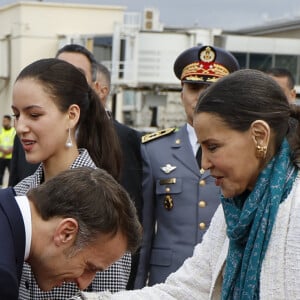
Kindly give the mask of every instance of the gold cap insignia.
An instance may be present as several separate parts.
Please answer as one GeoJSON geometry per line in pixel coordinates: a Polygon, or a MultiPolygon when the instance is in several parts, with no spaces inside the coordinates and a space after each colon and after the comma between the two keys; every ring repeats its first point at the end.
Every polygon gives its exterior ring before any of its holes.
{"type": "Polygon", "coordinates": [[[214,61],[216,56],[215,51],[210,48],[212,47],[206,47],[205,49],[201,51],[199,57],[201,62],[202,61],[207,63],[212,62],[214,61]]]}

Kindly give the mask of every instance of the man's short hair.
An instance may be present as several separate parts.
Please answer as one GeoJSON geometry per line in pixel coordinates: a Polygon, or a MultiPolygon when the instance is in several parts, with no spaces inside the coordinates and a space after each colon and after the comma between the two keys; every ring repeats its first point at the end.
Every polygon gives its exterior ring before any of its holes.
{"type": "Polygon", "coordinates": [[[135,251],[139,245],[141,237],[141,226],[138,220],[134,204],[125,190],[112,176],[102,169],[97,169],[86,167],[81,167],[64,171],[42,184],[30,190],[27,194],[28,198],[34,205],[43,220],[48,220],[55,217],[73,218],[78,222],[79,230],[76,241],[74,245],[74,249],[80,249],[91,243],[101,234],[111,234],[113,236],[119,231],[124,235],[127,240],[127,250],[131,252],[135,251]]]}
{"type": "Polygon", "coordinates": [[[11,115],[7,115],[7,114],[2,117],[5,118],[9,120],[10,122],[12,118],[11,115]]]}
{"type": "Polygon", "coordinates": [[[291,89],[293,89],[295,85],[295,80],[292,74],[288,69],[284,68],[274,67],[275,68],[271,68],[266,71],[266,74],[270,75],[274,77],[287,77],[288,81],[288,87],[291,89]]]}
{"type": "Polygon", "coordinates": [[[93,54],[86,48],[80,45],[76,44],[67,44],[58,50],[55,57],[57,58],[61,53],[69,52],[72,53],[79,53],[84,55],[89,61],[91,65],[92,79],[94,81],[96,81],[97,75],[97,62],[93,54]]]}

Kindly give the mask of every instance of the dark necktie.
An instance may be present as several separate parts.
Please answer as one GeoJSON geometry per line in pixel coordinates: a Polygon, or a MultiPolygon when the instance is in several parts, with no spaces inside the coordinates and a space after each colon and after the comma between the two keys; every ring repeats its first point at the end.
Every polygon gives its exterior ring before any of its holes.
{"type": "Polygon", "coordinates": [[[196,154],[196,158],[199,168],[200,170],[201,168],[201,161],[202,151],[200,145],[199,147],[196,154]]]}

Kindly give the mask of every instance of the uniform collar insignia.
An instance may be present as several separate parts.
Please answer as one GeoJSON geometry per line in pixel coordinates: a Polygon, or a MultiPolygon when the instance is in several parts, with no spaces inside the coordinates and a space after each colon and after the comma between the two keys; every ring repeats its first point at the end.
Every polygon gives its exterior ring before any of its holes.
{"type": "Polygon", "coordinates": [[[164,173],[168,174],[177,168],[176,166],[172,166],[171,164],[166,164],[165,166],[161,167],[161,169],[164,173]]]}

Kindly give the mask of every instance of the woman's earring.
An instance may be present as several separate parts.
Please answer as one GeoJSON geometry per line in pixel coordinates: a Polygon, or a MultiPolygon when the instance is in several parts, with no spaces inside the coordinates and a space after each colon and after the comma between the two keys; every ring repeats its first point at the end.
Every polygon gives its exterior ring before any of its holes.
{"type": "Polygon", "coordinates": [[[259,158],[265,159],[266,158],[267,148],[266,146],[261,146],[257,144],[256,147],[256,157],[259,158]]]}
{"type": "Polygon", "coordinates": [[[71,137],[71,131],[69,127],[68,132],[68,137],[66,142],[65,145],[67,148],[71,148],[73,145],[73,143],[71,137]]]}

